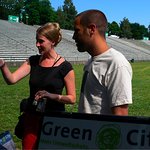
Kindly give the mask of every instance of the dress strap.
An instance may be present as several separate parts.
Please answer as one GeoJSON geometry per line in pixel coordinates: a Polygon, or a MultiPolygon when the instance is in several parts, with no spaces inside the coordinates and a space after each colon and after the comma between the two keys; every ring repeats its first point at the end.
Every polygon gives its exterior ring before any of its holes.
{"type": "Polygon", "coordinates": [[[63,57],[60,56],[54,63],[52,66],[52,67],[63,57]]]}

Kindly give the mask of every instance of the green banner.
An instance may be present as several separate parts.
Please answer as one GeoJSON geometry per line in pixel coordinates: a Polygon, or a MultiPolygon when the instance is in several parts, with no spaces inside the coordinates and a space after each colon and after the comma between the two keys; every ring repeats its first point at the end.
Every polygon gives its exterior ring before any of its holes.
{"type": "Polygon", "coordinates": [[[13,22],[19,22],[19,18],[20,17],[16,16],[9,15],[8,17],[8,21],[13,22]]]}

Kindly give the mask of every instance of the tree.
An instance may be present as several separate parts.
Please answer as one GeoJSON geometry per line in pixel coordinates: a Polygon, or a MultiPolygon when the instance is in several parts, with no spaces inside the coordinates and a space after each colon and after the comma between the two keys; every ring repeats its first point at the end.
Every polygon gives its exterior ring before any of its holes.
{"type": "Polygon", "coordinates": [[[40,6],[39,5],[39,0],[34,0],[30,1],[32,0],[27,0],[26,2],[25,9],[26,15],[27,13],[29,17],[28,22],[30,25],[39,24],[40,24],[40,17],[39,10],[38,10],[40,6]]]}
{"type": "Polygon", "coordinates": [[[150,24],[148,27],[148,36],[150,40],[150,24]]]}
{"type": "Polygon", "coordinates": [[[40,0],[39,7],[40,20],[40,24],[44,24],[48,22],[55,22],[56,20],[56,12],[54,12],[54,9],[53,9],[49,0],[42,0],[41,2],[40,0]]]}
{"type": "Polygon", "coordinates": [[[132,23],[131,26],[132,38],[140,40],[141,38],[142,40],[144,36],[148,36],[148,32],[147,28],[143,25],[141,25],[137,23],[132,23]]]}
{"type": "Polygon", "coordinates": [[[8,19],[8,15],[11,15],[9,14],[14,15],[14,10],[15,0],[6,0],[8,1],[4,0],[1,0],[0,3],[0,18],[6,20],[8,19]]]}
{"type": "Polygon", "coordinates": [[[140,26],[138,23],[133,23],[131,24],[132,38],[137,39],[141,39],[141,33],[139,32],[140,26]]]}
{"type": "Polygon", "coordinates": [[[65,28],[66,20],[65,21],[66,17],[61,7],[58,7],[57,12],[56,10],[57,18],[57,22],[60,24],[61,28],[65,28]]]}
{"type": "Polygon", "coordinates": [[[150,24],[148,27],[148,32],[150,32],[150,24]]]}
{"type": "Polygon", "coordinates": [[[77,14],[77,12],[74,5],[73,4],[72,0],[66,0],[64,1],[63,10],[63,14],[64,12],[63,16],[65,20],[64,28],[67,29],[72,30],[73,28],[73,24],[75,17],[77,14]]]}
{"type": "Polygon", "coordinates": [[[121,32],[120,37],[127,38],[128,39],[132,38],[132,35],[130,23],[128,19],[127,18],[123,18],[123,21],[121,21],[120,26],[121,32]]]}
{"type": "Polygon", "coordinates": [[[142,37],[146,36],[144,37],[148,37],[149,33],[148,35],[148,27],[147,29],[144,25],[140,25],[141,34],[144,36],[142,37]]]}
{"type": "Polygon", "coordinates": [[[29,24],[34,25],[32,24],[37,24],[41,25],[46,23],[48,22],[52,22],[56,21],[56,13],[52,7],[51,8],[51,4],[49,0],[27,0],[26,3],[26,13],[28,14],[29,18],[29,24]]]}
{"type": "Polygon", "coordinates": [[[17,13],[19,15],[21,11],[21,10],[24,6],[24,0],[19,0],[15,3],[14,7],[14,11],[16,15],[17,13]]]}
{"type": "Polygon", "coordinates": [[[108,31],[109,35],[115,35],[119,36],[120,34],[120,28],[118,24],[114,21],[113,22],[108,24],[109,26],[109,27],[108,31]]]}
{"type": "Polygon", "coordinates": [[[24,8],[24,0],[19,0],[15,3],[14,8],[14,13],[17,17],[18,15],[20,19],[18,19],[22,22],[23,17],[25,9],[24,8]]]}
{"type": "Polygon", "coordinates": [[[140,25],[140,32],[143,40],[143,37],[148,37],[148,30],[144,25],[140,25]]]}

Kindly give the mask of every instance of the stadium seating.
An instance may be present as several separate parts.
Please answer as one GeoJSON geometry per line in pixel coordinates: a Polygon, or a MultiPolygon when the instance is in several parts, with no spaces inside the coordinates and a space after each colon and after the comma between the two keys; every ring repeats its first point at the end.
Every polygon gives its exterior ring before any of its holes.
{"type": "MultiPolygon", "coordinates": [[[[5,60],[5,61],[10,62],[21,62],[28,58],[29,56],[33,55],[38,54],[38,51],[35,45],[36,41],[35,37],[36,35],[36,30],[38,26],[32,26],[26,25],[22,23],[16,23],[3,20],[0,20],[0,58],[6,59],[5,60]]],[[[138,46],[129,41],[117,38],[109,37],[107,37],[107,41],[110,47],[114,47],[115,48],[124,54],[128,60],[143,61],[145,61],[150,60],[150,43],[149,41],[145,42],[145,41],[142,43],[147,45],[148,49],[145,49],[142,45],[138,46]]],[[[86,61],[89,57],[89,54],[85,53],[79,53],[77,50],[74,40],[72,39],[73,33],[73,31],[66,30],[62,30],[63,38],[62,40],[55,49],[58,53],[64,57],[69,61],[76,62],[82,62],[86,61]]]]}

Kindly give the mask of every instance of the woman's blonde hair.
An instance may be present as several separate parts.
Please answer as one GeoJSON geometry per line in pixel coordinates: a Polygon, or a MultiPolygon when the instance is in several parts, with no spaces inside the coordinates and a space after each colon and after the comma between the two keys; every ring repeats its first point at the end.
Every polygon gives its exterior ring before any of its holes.
{"type": "Polygon", "coordinates": [[[54,46],[55,46],[61,41],[62,37],[61,29],[60,28],[59,24],[54,22],[55,23],[47,23],[37,29],[36,34],[39,35],[45,36],[47,39],[53,42],[55,42],[54,46]]]}

